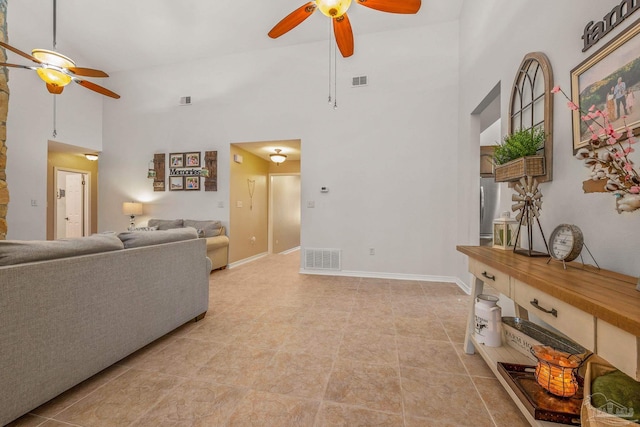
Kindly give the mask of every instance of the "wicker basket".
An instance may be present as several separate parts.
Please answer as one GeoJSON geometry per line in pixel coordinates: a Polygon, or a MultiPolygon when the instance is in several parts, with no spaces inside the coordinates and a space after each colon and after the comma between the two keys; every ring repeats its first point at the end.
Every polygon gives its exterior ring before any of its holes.
{"type": "Polygon", "coordinates": [[[529,156],[516,159],[504,164],[495,166],[495,182],[507,182],[516,181],[525,176],[541,176],[545,174],[545,161],[544,156],[529,156]]]}
{"type": "Polygon", "coordinates": [[[581,410],[581,421],[583,427],[600,427],[623,426],[638,426],[638,424],[624,419],[603,411],[594,407],[591,403],[591,381],[595,378],[617,369],[600,360],[597,362],[591,362],[587,363],[587,368],[584,383],[584,398],[581,410]]]}

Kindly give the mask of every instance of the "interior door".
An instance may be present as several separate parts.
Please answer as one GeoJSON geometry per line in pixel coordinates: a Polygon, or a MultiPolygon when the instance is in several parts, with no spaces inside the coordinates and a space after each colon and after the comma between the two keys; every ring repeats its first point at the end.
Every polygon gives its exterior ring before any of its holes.
{"type": "Polygon", "coordinates": [[[272,206],[272,253],[280,253],[300,246],[300,175],[271,175],[271,182],[272,206]]]}
{"type": "Polygon", "coordinates": [[[84,178],[83,174],[77,173],[71,173],[65,176],[66,194],[66,199],[65,203],[66,213],[65,222],[66,220],[65,237],[70,238],[83,236],[83,192],[84,178]]]}

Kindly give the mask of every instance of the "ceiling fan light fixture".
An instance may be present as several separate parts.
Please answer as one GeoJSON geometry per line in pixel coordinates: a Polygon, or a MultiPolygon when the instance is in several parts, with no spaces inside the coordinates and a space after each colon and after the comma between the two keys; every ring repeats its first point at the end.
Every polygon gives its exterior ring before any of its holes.
{"type": "Polygon", "coordinates": [[[278,165],[286,160],[287,156],[283,154],[281,154],[282,149],[275,149],[275,153],[270,154],[270,159],[275,163],[278,165]]]}
{"type": "Polygon", "coordinates": [[[352,0],[316,0],[316,4],[318,8],[322,13],[328,17],[332,18],[336,18],[341,16],[345,14],[349,8],[351,4],[352,0]]]}
{"type": "Polygon", "coordinates": [[[35,70],[40,78],[47,83],[56,86],[65,86],[71,82],[72,80],[71,76],[60,70],[75,67],[74,61],[69,58],[54,51],[42,49],[34,49],[32,52],[32,56],[42,62],[43,66],[35,70]]]}

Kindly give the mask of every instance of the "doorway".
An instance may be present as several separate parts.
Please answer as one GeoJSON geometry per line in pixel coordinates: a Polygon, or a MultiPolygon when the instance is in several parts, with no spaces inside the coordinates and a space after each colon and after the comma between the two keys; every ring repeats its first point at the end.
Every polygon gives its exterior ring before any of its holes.
{"type": "Polygon", "coordinates": [[[479,146],[477,163],[479,167],[479,207],[478,211],[479,241],[480,245],[492,246],[493,228],[493,220],[497,218],[500,202],[500,185],[495,182],[492,164],[494,147],[501,141],[500,83],[498,83],[486,96],[472,113],[472,121],[477,125],[472,127],[478,130],[476,142],[479,146]]]}
{"type": "Polygon", "coordinates": [[[301,162],[301,140],[293,140],[262,141],[256,142],[236,142],[230,144],[229,227],[229,263],[231,267],[270,253],[278,253],[300,247],[300,228],[301,208],[300,204],[301,162]],[[279,150],[287,157],[282,161],[275,163],[270,155],[279,150]],[[278,186],[274,197],[272,185],[278,186]]]}
{"type": "Polygon", "coordinates": [[[299,174],[270,174],[269,231],[270,253],[285,253],[299,248],[300,244],[300,220],[301,216],[300,205],[301,190],[299,174]]]}
{"type": "Polygon", "coordinates": [[[90,201],[90,194],[89,190],[90,186],[91,173],[88,171],[65,169],[56,167],[54,170],[55,205],[54,210],[54,239],[82,237],[90,234],[90,217],[89,213],[90,201]]]}

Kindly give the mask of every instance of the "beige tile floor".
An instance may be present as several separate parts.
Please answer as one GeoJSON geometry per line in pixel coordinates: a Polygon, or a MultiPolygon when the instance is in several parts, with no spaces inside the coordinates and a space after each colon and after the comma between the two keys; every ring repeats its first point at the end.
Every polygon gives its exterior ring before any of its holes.
{"type": "Polygon", "coordinates": [[[209,313],[201,322],[190,322],[12,423],[12,426],[280,426],[475,426],[497,426],[514,427],[528,425],[480,357],[463,354],[462,348],[469,297],[451,283],[424,282],[299,275],[299,252],[284,255],[273,255],[233,269],[214,272],[211,276],[209,313]]]}

